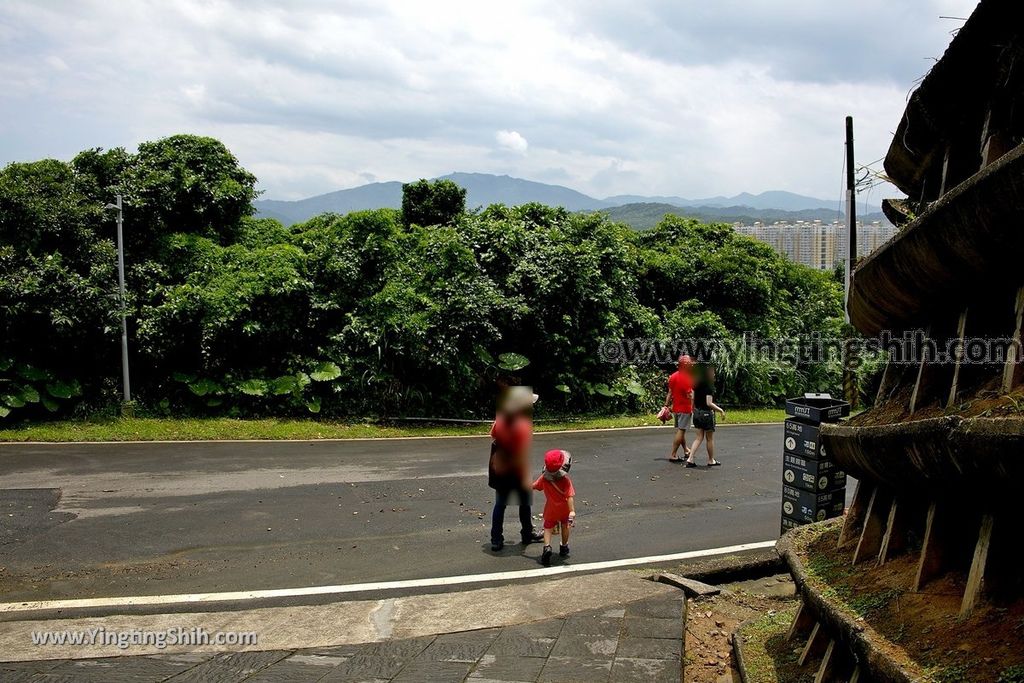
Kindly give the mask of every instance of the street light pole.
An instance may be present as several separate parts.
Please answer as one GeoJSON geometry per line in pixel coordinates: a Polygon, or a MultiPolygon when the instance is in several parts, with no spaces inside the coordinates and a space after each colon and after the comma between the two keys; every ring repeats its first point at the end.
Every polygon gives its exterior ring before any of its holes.
{"type": "Polygon", "coordinates": [[[846,116],[846,188],[847,222],[845,272],[845,283],[844,300],[845,322],[850,323],[849,305],[854,265],[857,257],[856,188],[854,156],[853,116],[846,116]]]}
{"type": "Polygon", "coordinates": [[[120,298],[121,328],[121,349],[124,402],[127,404],[131,402],[131,397],[128,354],[128,342],[126,318],[126,310],[127,306],[124,267],[123,229],[123,211],[122,194],[116,194],[116,204],[106,204],[106,208],[117,210],[117,234],[118,268],[120,298]]]}

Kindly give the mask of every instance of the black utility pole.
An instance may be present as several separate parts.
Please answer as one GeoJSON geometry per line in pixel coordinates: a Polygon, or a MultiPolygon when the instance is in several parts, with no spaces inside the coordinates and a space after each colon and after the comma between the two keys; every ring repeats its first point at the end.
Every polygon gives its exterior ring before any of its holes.
{"type": "MultiPolygon", "coordinates": [[[[846,116],[846,147],[847,223],[845,271],[845,290],[844,309],[847,326],[847,334],[852,334],[849,308],[853,269],[857,253],[856,232],[854,153],[853,120],[852,116],[846,116]]],[[[853,371],[856,358],[844,357],[843,381],[845,398],[855,408],[858,404],[859,392],[856,375],[853,371]]],[[[847,353],[855,353],[853,349],[847,347],[847,353]]]]}
{"type": "Polygon", "coordinates": [[[846,116],[846,191],[847,213],[847,244],[845,264],[845,294],[844,303],[846,323],[850,323],[849,310],[849,302],[854,262],[857,255],[856,230],[854,152],[853,121],[852,116],[846,116]]]}

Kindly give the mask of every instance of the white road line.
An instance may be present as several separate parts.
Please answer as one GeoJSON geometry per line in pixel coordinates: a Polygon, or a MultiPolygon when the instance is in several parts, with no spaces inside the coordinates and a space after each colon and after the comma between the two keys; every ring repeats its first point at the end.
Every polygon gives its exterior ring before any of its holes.
{"type": "Polygon", "coordinates": [[[777,542],[770,540],[717,548],[660,555],[515,571],[370,583],[228,592],[119,597],[0,603],[0,613],[137,606],[175,605],[323,595],[332,595],[400,589],[448,586],[499,581],[510,581],[555,575],[576,573],[699,558],[772,547],[777,542]]]}
{"type": "MultiPolygon", "coordinates": [[[[101,445],[196,444],[221,443],[299,444],[381,441],[394,441],[491,438],[489,434],[479,434],[371,437],[344,437],[313,439],[212,439],[151,440],[91,441],[0,441],[0,453],[6,447],[29,446],[78,446],[101,445]]],[[[560,430],[535,430],[534,437],[546,435],[595,433],[617,431],[671,429],[671,422],[664,425],[647,425],[620,427],[570,429],[560,430]]],[[[718,423],[715,428],[738,427],[781,426],[783,422],[773,422],[732,423],[730,424],[718,423]]]]}

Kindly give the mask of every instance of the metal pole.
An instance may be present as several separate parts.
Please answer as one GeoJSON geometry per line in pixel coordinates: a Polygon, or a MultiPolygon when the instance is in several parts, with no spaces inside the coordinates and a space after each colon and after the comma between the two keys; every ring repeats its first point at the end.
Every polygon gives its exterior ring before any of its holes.
{"type": "MultiPolygon", "coordinates": [[[[845,269],[845,288],[844,311],[846,324],[850,324],[850,296],[854,263],[857,256],[855,190],[853,120],[852,116],[846,116],[846,139],[847,231],[845,269]]],[[[859,389],[857,385],[857,378],[853,370],[855,358],[845,357],[844,361],[843,378],[843,386],[845,398],[855,409],[859,402],[859,389]]],[[[847,347],[847,353],[853,353],[854,349],[847,347]]],[[[848,333],[852,333],[852,328],[847,327],[848,333]]]]}
{"type": "Polygon", "coordinates": [[[845,264],[845,289],[844,306],[846,323],[850,323],[849,310],[850,293],[854,263],[857,255],[856,224],[855,193],[854,154],[853,121],[852,116],[846,116],[846,181],[847,225],[847,244],[845,264]]]}
{"type": "Polygon", "coordinates": [[[123,229],[123,215],[122,194],[116,194],[117,222],[118,275],[119,279],[121,318],[121,326],[122,330],[121,341],[121,350],[124,400],[126,404],[131,402],[131,397],[128,354],[128,342],[126,318],[126,311],[127,307],[124,266],[123,229]]]}

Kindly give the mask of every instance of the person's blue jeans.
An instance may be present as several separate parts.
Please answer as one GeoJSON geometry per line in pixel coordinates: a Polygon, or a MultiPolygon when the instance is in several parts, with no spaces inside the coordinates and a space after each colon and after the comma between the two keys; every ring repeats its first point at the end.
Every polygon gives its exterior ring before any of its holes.
{"type": "Polygon", "coordinates": [[[532,515],[531,510],[532,492],[524,487],[510,490],[495,490],[495,502],[492,515],[491,544],[504,544],[503,528],[505,511],[512,493],[516,493],[519,509],[519,517],[521,525],[521,538],[524,543],[531,542],[533,534],[532,515]]]}

